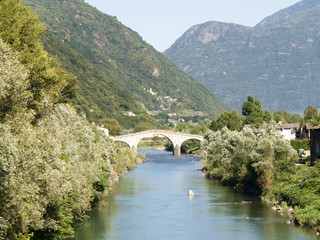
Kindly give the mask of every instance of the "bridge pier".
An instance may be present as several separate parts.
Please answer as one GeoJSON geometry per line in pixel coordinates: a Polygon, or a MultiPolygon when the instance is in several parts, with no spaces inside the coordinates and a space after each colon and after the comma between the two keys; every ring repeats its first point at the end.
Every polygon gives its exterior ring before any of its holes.
{"type": "Polygon", "coordinates": [[[132,151],[136,153],[137,152],[137,148],[134,144],[133,146],[131,146],[132,151]]]}
{"type": "Polygon", "coordinates": [[[180,156],[181,154],[181,149],[180,145],[176,144],[174,147],[173,155],[176,156],[180,156]]]}

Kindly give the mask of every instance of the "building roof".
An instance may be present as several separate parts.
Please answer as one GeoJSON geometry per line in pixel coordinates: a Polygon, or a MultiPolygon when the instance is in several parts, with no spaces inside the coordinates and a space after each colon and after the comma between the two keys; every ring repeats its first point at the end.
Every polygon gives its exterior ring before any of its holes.
{"type": "Polygon", "coordinates": [[[311,130],[319,130],[320,129],[320,125],[314,127],[312,127],[311,130]]]}
{"type": "Polygon", "coordinates": [[[308,128],[308,130],[313,128],[312,124],[310,123],[306,123],[305,126],[307,130],[308,128]]]}
{"type": "Polygon", "coordinates": [[[299,123],[294,123],[290,124],[283,124],[279,125],[280,128],[285,129],[298,129],[300,127],[299,123]]]}

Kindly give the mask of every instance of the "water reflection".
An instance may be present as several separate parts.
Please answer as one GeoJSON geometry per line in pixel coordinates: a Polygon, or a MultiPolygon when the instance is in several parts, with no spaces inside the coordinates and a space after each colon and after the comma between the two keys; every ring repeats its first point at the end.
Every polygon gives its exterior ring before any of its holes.
{"type": "Polygon", "coordinates": [[[261,203],[258,198],[236,193],[214,181],[206,178],[199,171],[200,158],[185,155],[178,157],[172,156],[172,153],[153,151],[146,152],[147,162],[138,166],[123,177],[115,187],[111,195],[107,199],[107,205],[93,210],[90,214],[90,219],[77,227],[76,240],[100,240],[104,239],[119,240],[149,239],[153,240],[162,239],[235,239],[317,239],[313,231],[304,231],[300,228],[286,224],[286,218],[277,213],[270,210],[270,206],[261,203]],[[193,198],[187,197],[188,189],[192,189],[196,193],[193,198]],[[245,203],[241,201],[247,201],[253,203],[245,203]]]}

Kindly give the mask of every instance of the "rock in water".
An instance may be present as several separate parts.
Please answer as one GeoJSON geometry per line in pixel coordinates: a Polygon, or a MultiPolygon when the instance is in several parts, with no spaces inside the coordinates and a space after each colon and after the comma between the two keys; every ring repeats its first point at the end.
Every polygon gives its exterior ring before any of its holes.
{"type": "Polygon", "coordinates": [[[189,197],[193,197],[195,195],[193,191],[192,190],[188,190],[188,195],[189,197]]]}

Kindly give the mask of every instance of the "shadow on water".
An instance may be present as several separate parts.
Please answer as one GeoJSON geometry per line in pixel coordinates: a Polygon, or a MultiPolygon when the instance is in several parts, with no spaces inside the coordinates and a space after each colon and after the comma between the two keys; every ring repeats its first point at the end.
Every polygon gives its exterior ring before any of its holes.
{"type": "Polygon", "coordinates": [[[126,175],[122,177],[112,192],[107,198],[107,205],[94,209],[89,214],[90,218],[76,228],[76,240],[102,240],[107,239],[116,240],[133,240],[150,239],[155,240],[172,239],[251,239],[292,239],[300,240],[317,239],[314,232],[290,225],[286,223],[286,218],[271,210],[271,206],[261,203],[259,198],[254,197],[235,192],[231,189],[223,186],[216,181],[205,178],[200,170],[200,158],[187,155],[176,157],[170,152],[166,152],[144,149],[143,152],[146,156],[146,162],[136,167],[126,175]],[[195,192],[195,196],[191,199],[187,195],[189,188],[195,192]],[[244,201],[253,203],[242,203],[244,201]]]}

